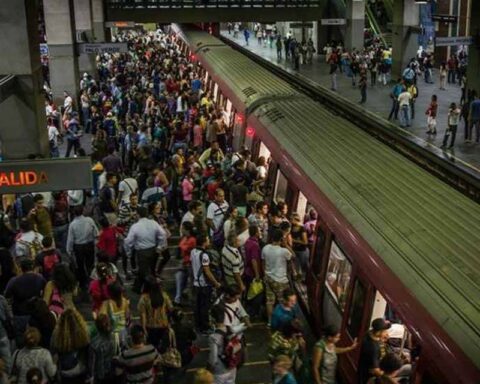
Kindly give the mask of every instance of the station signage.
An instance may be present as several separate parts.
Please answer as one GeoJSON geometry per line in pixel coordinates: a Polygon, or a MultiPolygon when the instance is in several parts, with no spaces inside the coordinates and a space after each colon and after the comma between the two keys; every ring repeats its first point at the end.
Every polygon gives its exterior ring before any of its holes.
{"type": "Polygon", "coordinates": [[[88,54],[117,53],[124,53],[128,52],[128,47],[127,43],[81,43],[83,44],[78,44],[80,53],[88,54]]]}
{"type": "Polygon", "coordinates": [[[78,158],[74,159],[43,160],[7,161],[0,162],[0,194],[22,193],[35,192],[41,192],[65,190],[88,189],[92,189],[92,180],[91,163],[89,158],[78,158]]]}
{"type": "Polygon", "coordinates": [[[345,25],[346,23],[346,19],[321,19],[321,25],[345,25]]]}
{"type": "Polygon", "coordinates": [[[135,27],[135,22],[131,21],[115,21],[111,22],[105,22],[105,27],[108,28],[131,28],[135,27]]]}
{"type": "Polygon", "coordinates": [[[313,28],[313,22],[297,22],[295,23],[290,23],[289,25],[291,29],[309,28],[313,28]]]}
{"type": "Polygon", "coordinates": [[[446,23],[456,23],[458,19],[458,16],[445,14],[434,14],[436,15],[432,15],[432,20],[435,21],[446,23]]]}
{"type": "Polygon", "coordinates": [[[469,36],[462,36],[458,37],[436,37],[435,40],[435,47],[448,46],[469,45],[473,44],[473,37],[469,36]]]}

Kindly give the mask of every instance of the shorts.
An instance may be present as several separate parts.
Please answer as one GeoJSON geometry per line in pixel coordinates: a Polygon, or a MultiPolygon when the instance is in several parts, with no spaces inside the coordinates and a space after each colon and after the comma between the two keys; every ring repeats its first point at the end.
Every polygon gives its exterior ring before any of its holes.
{"type": "Polygon", "coordinates": [[[289,287],[289,283],[283,283],[277,282],[267,276],[265,277],[266,297],[266,301],[267,305],[274,305],[276,301],[280,302],[282,299],[283,292],[289,287]]]}

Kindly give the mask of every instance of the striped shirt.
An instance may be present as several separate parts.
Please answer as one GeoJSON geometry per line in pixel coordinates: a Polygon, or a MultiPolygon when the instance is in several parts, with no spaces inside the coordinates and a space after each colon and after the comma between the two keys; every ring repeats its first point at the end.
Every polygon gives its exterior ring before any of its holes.
{"type": "Polygon", "coordinates": [[[155,376],[154,378],[153,366],[157,363],[159,356],[155,348],[151,345],[146,345],[139,348],[131,348],[121,353],[118,360],[118,373],[125,373],[126,381],[127,384],[149,384],[154,383],[155,376]]]}
{"type": "Polygon", "coordinates": [[[232,283],[234,282],[234,274],[238,274],[242,277],[244,270],[244,264],[243,259],[238,248],[232,247],[227,245],[222,248],[222,257],[221,259],[224,275],[227,280],[227,282],[232,283]]]}

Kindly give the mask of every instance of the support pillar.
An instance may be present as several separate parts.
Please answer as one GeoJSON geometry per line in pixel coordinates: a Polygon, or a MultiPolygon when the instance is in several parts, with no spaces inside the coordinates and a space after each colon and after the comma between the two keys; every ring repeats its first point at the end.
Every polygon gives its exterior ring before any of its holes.
{"type": "MultiPolygon", "coordinates": [[[[84,42],[90,42],[94,40],[93,36],[92,5],[91,0],[74,0],[74,6],[75,22],[76,34],[81,33],[84,37],[84,42]]],[[[87,73],[93,76],[96,74],[95,55],[81,53],[78,57],[79,72],[83,73],[87,73]]]]}
{"type": "Polygon", "coordinates": [[[355,49],[362,50],[364,46],[364,39],[365,17],[365,0],[347,0],[346,9],[346,15],[347,23],[345,39],[345,46],[348,51],[355,49]]]}
{"type": "Polygon", "coordinates": [[[106,42],[105,37],[106,38],[105,34],[104,15],[103,0],[92,0],[92,16],[93,22],[94,40],[97,42],[106,42]]]}
{"type": "Polygon", "coordinates": [[[32,155],[40,155],[48,157],[49,151],[43,92],[43,78],[39,50],[38,27],[38,19],[39,5],[38,0],[3,0],[0,9],[0,29],[6,33],[0,33],[0,51],[2,55],[0,62],[0,74],[5,75],[11,74],[15,76],[14,90],[10,96],[4,94],[0,103],[0,138],[2,145],[2,157],[7,160],[26,159],[32,155]]]}
{"type": "Polygon", "coordinates": [[[477,1],[472,1],[471,6],[471,14],[469,32],[473,39],[473,44],[469,46],[468,56],[467,77],[467,89],[475,90],[478,96],[480,93],[480,20],[480,3],[477,1]]]}
{"type": "Polygon", "coordinates": [[[400,0],[393,3],[393,23],[392,27],[393,31],[392,40],[392,61],[392,78],[394,79],[401,78],[403,71],[406,67],[411,59],[416,56],[418,45],[417,33],[413,32],[411,27],[419,27],[419,17],[420,13],[419,6],[414,0],[400,0]]]}
{"type": "Polygon", "coordinates": [[[58,105],[63,105],[63,92],[68,91],[75,101],[78,97],[79,85],[79,72],[77,56],[75,44],[75,24],[73,0],[43,0],[44,8],[44,12],[47,40],[49,48],[49,60],[50,82],[54,100],[58,105]]]}

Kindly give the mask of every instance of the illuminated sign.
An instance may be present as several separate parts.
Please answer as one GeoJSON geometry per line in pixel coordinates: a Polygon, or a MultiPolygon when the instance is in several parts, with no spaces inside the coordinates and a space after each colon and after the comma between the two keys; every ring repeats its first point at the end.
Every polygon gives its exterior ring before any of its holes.
{"type": "Polygon", "coordinates": [[[89,158],[75,158],[71,159],[41,160],[17,161],[6,161],[0,162],[0,194],[15,193],[41,192],[65,190],[88,189],[92,189],[92,180],[91,163],[89,158]]]}
{"type": "Polygon", "coordinates": [[[80,53],[91,54],[111,53],[109,54],[117,53],[124,53],[128,52],[128,47],[127,43],[85,43],[81,44],[78,44],[80,53]]]}
{"type": "Polygon", "coordinates": [[[24,186],[29,185],[44,184],[48,183],[48,178],[46,172],[24,171],[17,172],[4,172],[0,173],[0,187],[7,186],[24,186]]]}
{"type": "Polygon", "coordinates": [[[115,28],[113,27],[120,28],[131,28],[135,27],[135,22],[131,21],[115,21],[113,22],[105,22],[105,27],[110,28],[115,28]]]}

